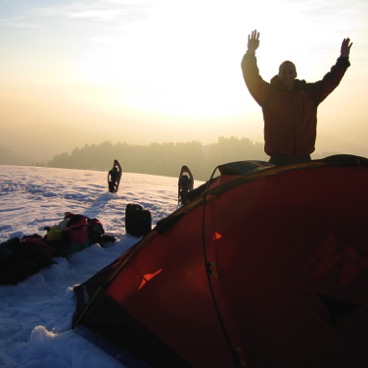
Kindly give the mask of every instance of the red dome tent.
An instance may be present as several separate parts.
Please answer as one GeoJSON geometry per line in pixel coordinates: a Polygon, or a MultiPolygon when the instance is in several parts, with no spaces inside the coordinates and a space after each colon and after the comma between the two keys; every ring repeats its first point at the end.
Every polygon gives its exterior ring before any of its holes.
{"type": "Polygon", "coordinates": [[[368,367],[368,159],[350,155],[337,155],[301,164],[277,167],[258,161],[239,162],[220,166],[220,176],[190,202],[160,222],[145,238],[92,278],[76,288],[77,304],[74,327],[86,328],[112,342],[136,358],[156,367],[309,367],[368,367]]]}

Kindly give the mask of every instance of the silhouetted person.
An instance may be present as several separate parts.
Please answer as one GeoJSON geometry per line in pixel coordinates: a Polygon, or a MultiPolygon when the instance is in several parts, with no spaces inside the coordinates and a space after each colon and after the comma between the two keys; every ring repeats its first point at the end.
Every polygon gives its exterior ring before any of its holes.
{"type": "Polygon", "coordinates": [[[248,37],[248,49],[242,60],[241,65],[245,83],[251,95],[262,108],[264,123],[264,149],[266,154],[270,156],[269,162],[278,165],[302,162],[311,160],[310,155],[315,149],[317,118],[317,109],[320,103],[338,86],[350,64],[349,59],[350,49],[352,45],[349,38],[344,39],[341,46],[340,55],[335,64],[322,80],[312,83],[296,79],[297,74],[295,65],[290,61],[285,61],[280,65],[278,75],[274,76],[269,83],[263,80],[259,73],[255,52],[259,45],[259,33],[255,29],[248,37]]]}
{"type": "Polygon", "coordinates": [[[120,163],[116,160],[114,160],[113,166],[111,170],[108,173],[108,186],[109,192],[114,193],[116,193],[118,190],[122,173],[122,169],[120,163]]]}

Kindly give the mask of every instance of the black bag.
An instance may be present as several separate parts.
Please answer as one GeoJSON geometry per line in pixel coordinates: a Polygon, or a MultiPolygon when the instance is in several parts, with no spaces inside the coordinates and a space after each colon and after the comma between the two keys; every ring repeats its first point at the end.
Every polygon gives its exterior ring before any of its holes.
{"type": "Polygon", "coordinates": [[[54,247],[48,244],[44,238],[37,234],[32,235],[26,235],[21,238],[17,237],[12,238],[5,242],[0,244],[0,285],[15,285],[25,279],[29,276],[39,271],[40,269],[53,264],[52,258],[56,251],[54,247]]]}
{"type": "Polygon", "coordinates": [[[145,209],[139,204],[127,204],[125,214],[125,223],[126,233],[137,237],[144,236],[151,231],[151,227],[152,221],[151,214],[149,210],[145,209]]]}

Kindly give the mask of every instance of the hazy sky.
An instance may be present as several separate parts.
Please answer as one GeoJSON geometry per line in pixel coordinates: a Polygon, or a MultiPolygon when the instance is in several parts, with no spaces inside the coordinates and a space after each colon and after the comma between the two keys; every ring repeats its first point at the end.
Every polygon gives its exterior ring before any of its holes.
{"type": "MultiPolygon", "coordinates": [[[[270,0],[266,1],[226,0],[0,0],[0,121],[1,127],[0,144],[39,159],[49,159],[55,154],[71,151],[74,147],[108,140],[139,144],[157,142],[199,140],[204,143],[216,142],[219,136],[237,136],[263,142],[263,124],[261,110],[248,93],[242,78],[240,63],[247,44],[247,36],[255,28],[261,32],[261,42],[257,54],[261,75],[268,81],[276,74],[280,63],[287,59],[294,61],[298,71],[298,78],[312,82],[321,79],[338,58],[342,39],[349,36],[353,42],[350,59],[352,64],[340,85],[319,107],[318,137],[328,137],[358,145],[362,155],[368,155],[367,143],[368,133],[368,2],[364,0],[324,0],[270,0]]],[[[317,142],[317,151],[327,149],[322,140],[317,142]]]]}

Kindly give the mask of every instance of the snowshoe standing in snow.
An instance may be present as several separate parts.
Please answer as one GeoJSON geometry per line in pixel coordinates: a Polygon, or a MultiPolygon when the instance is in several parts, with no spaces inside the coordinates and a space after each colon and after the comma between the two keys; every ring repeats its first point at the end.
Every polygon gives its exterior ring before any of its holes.
{"type": "Polygon", "coordinates": [[[112,169],[109,171],[108,176],[108,188],[110,193],[117,193],[119,186],[122,173],[122,169],[120,164],[115,158],[114,163],[112,169]]]}
{"type": "Polygon", "coordinates": [[[185,204],[188,202],[187,197],[186,199],[188,193],[193,190],[194,182],[194,178],[192,173],[188,167],[184,165],[183,165],[180,172],[179,176],[178,185],[178,204],[185,204]]]}

